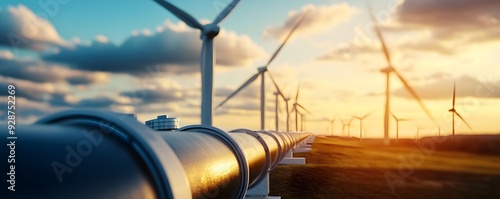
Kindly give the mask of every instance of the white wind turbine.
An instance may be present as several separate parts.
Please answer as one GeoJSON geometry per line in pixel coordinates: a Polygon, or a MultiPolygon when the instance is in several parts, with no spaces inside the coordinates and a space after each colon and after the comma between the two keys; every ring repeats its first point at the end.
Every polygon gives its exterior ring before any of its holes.
{"type": "Polygon", "coordinates": [[[390,74],[393,73],[397,76],[405,88],[415,99],[428,116],[434,123],[437,127],[437,123],[431,113],[423,103],[421,99],[415,91],[409,84],[407,80],[393,67],[389,51],[386,45],[381,31],[378,23],[374,16],[373,12],[370,5],[368,5],[369,14],[374,24],[374,29],[380,41],[384,55],[388,65],[387,67],[381,70],[381,72],[386,74],[386,91],[385,96],[386,94],[384,117],[384,143],[388,144],[390,143],[389,134],[389,129],[390,97],[390,74]]]}
{"type": "Polygon", "coordinates": [[[360,126],[359,128],[360,130],[360,141],[362,138],[362,131],[364,130],[363,121],[364,119],[371,115],[371,113],[369,113],[361,117],[355,116],[354,117],[354,118],[359,119],[360,123],[359,122],[360,126]]]}
{"type": "Polygon", "coordinates": [[[312,115],[313,114],[304,107],[304,106],[299,103],[298,102],[299,95],[300,91],[300,83],[299,83],[296,94],[291,112],[295,112],[295,130],[298,131],[298,116],[300,113],[301,117],[301,128],[302,130],[303,120],[303,116],[306,114],[301,113],[298,108],[300,108],[307,112],[307,113],[312,115]]]}
{"type": "Polygon", "coordinates": [[[299,20],[292,28],[287,36],[283,42],[275,52],[265,66],[258,68],[258,73],[257,73],[251,77],[242,85],[235,91],[231,94],[215,108],[219,108],[240,91],[249,85],[254,81],[260,76],[261,78],[261,93],[260,100],[261,105],[260,109],[261,115],[261,130],[264,130],[265,126],[265,73],[267,72],[276,88],[284,100],[286,101],[286,97],[282,93],[278,87],[273,77],[269,71],[268,72],[268,67],[272,61],[273,61],[294,32],[298,27],[303,20],[307,14],[303,14],[299,20]]]}
{"type": "Polygon", "coordinates": [[[201,114],[201,124],[208,125],[212,125],[213,107],[212,103],[213,95],[213,68],[215,60],[214,57],[214,38],[218,35],[220,28],[218,25],[234,8],[238,4],[240,0],[233,0],[216,18],[212,23],[203,25],[190,15],[167,1],[161,0],[154,0],[159,4],[165,8],[192,28],[199,29],[201,32],[201,39],[203,42],[201,53],[201,61],[202,91],[201,114]]]}
{"type": "MultiPolygon", "coordinates": [[[[279,131],[279,113],[281,110],[279,106],[279,96],[282,96],[286,104],[286,132],[289,132],[289,121],[288,102],[289,98],[284,97],[281,91],[277,86],[277,91],[273,93],[275,96],[275,119],[276,131],[279,131]]],[[[275,85],[276,87],[276,84],[275,85]]]]}
{"type": "Polygon", "coordinates": [[[334,117],[331,118],[333,119],[330,119],[326,117],[324,117],[324,121],[325,120],[329,122],[329,128],[330,134],[332,137],[334,133],[334,129],[333,126],[334,128],[334,123],[336,119],[335,115],[334,117]]]}
{"type": "Polygon", "coordinates": [[[342,127],[342,136],[346,135],[345,134],[344,131],[345,133],[345,127],[348,126],[348,122],[347,124],[344,120],[341,119],[342,127]]]}
{"type": "Polygon", "coordinates": [[[409,119],[404,118],[400,118],[396,117],[393,113],[390,113],[395,120],[396,122],[396,141],[398,144],[399,134],[399,122],[406,121],[412,121],[409,119]]]}
{"type": "Polygon", "coordinates": [[[455,115],[459,117],[466,125],[471,131],[472,133],[473,131],[471,127],[460,114],[456,111],[455,107],[456,91],[456,83],[455,81],[453,91],[452,108],[448,111],[452,113],[452,136],[454,140],[455,132],[455,115]]]}

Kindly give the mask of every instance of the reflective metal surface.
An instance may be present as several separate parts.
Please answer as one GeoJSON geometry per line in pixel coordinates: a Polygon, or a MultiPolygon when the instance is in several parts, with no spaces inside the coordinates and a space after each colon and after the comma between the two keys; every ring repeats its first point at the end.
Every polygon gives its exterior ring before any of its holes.
{"type": "MultiPolygon", "coordinates": [[[[72,110],[58,113],[42,119],[34,125],[18,126],[17,132],[18,138],[16,148],[16,178],[18,185],[16,193],[4,189],[0,191],[2,198],[166,198],[243,198],[248,188],[258,184],[267,174],[269,170],[277,166],[283,157],[299,143],[308,137],[310,133],[287,133],[260,131],[253,131],[246,129],[238,129],[227,133],[214,127],[198,125],[184,127],[177,131],[155,131],[140,123],[134,118],[126,115],[103,111],[87,110],[72,110]]],[[[8,156],[6,149],[3,155],[8,156]]]]}

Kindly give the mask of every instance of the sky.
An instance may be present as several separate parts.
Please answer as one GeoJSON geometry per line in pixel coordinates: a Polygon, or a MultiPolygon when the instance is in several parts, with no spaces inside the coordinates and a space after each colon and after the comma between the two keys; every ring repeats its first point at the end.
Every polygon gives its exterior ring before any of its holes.
{"type": "MultiPolygon", "coordinates": [[[[201,44],[199,31],[192,29],[153,1],[143,0],[103,1],[41,0],[37,1],[5,0],[0,3],[0,87],[6,88],[9,83],[17,87],[17,101],[18,123],[32,123],[50,113],[73,108],[96,108],[136,114],[139,121],[146,121],[162,114],[180,118],[181,126],[200,123],[201,81],[199,62],[201,44]]],[[[305,116],[305,129],[317,134],[329,133],[329,123],[325,119],[336,118],[332,132],[337,135],[342,131],[341,121],[348,122],[351,117],[371,113],[363,122],[367,137],[382,137],[385,83],[385,75],[379,71],[387,65],[364,0],[341,1],[336,0],[287,1],[242,0],[227,18],[220,23],[221,31],[215,40],[216,62],[214,77],[214,107],[221,102],[265,64],[292,27],[304,13],[308,13],[302,24],[269,67],[269,72],[273,75],[287,97],[294,99],[299,82],[301,90],[298,102],[312,113],[305,116]]],[[[478,133],[498,133],[500,129],[500,80],[497,57],[500,50],[500,2],[493,0],[425,0],[418,1],[383,0],[371,2],[375,17],[379,22],[392,58],[393,65],[416,91],[435,118],[442,134],[451,134],[451,107],[453,84],[457,85],[456,109],[473,128],[472,132],[458,119],[456,123],[457,133],[463,134],[478,133]]],[[[260,129],[260,81],[256,81],[214,112],[213,125],[225,130],[239,128],[260,129]]],[[[401,137],[414,137],[417,130],[421,136],[437,134],[438,129],[396,77],[392,75],[390,84],[391,112],[398,117],[412,120],[399,123],[401,137]]],[[[173,4],[191,14],[203,23],[210,23],[230,0],[179,1],[171,0],[173,4]]],[[[266,80],[266,129],[275,129],[275,91],[267,75],[266,80]]],[[[280,130],[285,130],[285,102],[279,101],[280,130]]],[[[352,120],[351,135],[359,135],[359,120],[352,120]]],[[[0,91],[2,105],[7,103],[7,88],[0,91]]],[[[391,137],[395,132],[395,121],[391,120],[391,137]]],[[[0,118],[6,118],[6,110],[0,110],[0,118]]]]}

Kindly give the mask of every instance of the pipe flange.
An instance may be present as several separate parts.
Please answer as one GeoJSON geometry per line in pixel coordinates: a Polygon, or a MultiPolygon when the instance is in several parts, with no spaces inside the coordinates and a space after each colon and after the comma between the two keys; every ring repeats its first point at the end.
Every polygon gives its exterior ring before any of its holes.
{"type": "Polygon", "coordinates": [[[264,180],[267,175],[267,174],[271,168],[271,156],[269,148],[266,142],[265,141],[259,134],[252,130],[248,129],[241,128],[239,129],[235,129],[228,132],[233,133],[245,133],[250,135],[256,138],[262,145],[264,149],[266,157],[266,162],[265,166],[266,168],[266,172],[261,174],[254,182],[250,184],[248,188],[250,189],[257,185],[263,180],[264,180]]]}
{"type": "Polygon", "coordinates": [[[289,139],[286,136],[279,132],[275,131],[272,132],[275,132],[271,134],[277,135],[282,139],[285,146],[284,148],[285,150],[283,152],[283,156],[285,156],[291,148],[291,144],[289,139]]]}
{"type": "Polygon", "coordinates": [[[236,155],[238,163],[240,167],[240,173],[241,177],[240,187],[237,194],[237,198],[244,198],[246,194],[248,188],[249,182],[249,167],[243,152],[237,143],[233,138],[229,136],[229,134],[222,130],[218,128],[212,126],[204,125],[191,125],[180,128],[179,131],[188,132],[195,132],[207,134],[215,137],[219,139],[229,146],[232,150],[235,155],[236,155]]]}
{"type": "Polygon", "coordinates": [[[281,153],[283,153],[283,149],[280,143],[278,138],[272,133],[266,132],[268,131],[261,130],[256,132],[261,133],[268,135],[273,138],[276,142],[278,147],[278,157],[276,162],[272,165],[270,169],[272,170],[276,168],[279,164],[284,155],[281,153]]]}
{"type": "Polygon", "coordinates": [[[138,122],[135,118],[122,114],[109,111],[97,110],[67,110],[50,115],[39,120],[34,124],[54,124],[70,126],[76,126],[87,125],[99,128],[107,133],[111,133],[120,139],[133,149],[145,163],[151,174],[160,198],[192,198],[191,192],[191,188],[183,167],[177,156],[167,143],[162,141],[160,136],[144,125],[138,122]]]}

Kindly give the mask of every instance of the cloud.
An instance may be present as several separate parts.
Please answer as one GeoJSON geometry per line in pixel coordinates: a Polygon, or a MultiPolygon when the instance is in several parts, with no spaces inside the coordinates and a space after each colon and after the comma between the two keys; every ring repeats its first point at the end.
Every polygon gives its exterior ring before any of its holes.
{"type": "Polygon", "coordinates": [[[381,49],[374,45],[369,44],[361,45],[356,45],[353,43],[349,43],[351,44],[343,44],[339,45],[333,49],[332,49],[326,53],[316,58],[316,60],[321,61],[341,61],[345,62],[347,61],[351,61],[355,59],[365,59],[369,56],[382,53],[381,49]]]}
{"type": "Polygon", "coordinates": [[[401,3],[398,7],[397,21],[401,24],[402,29],[421,28],[429,29],[432,35],[432,39],[437,40],[451,41],[460,42],[456,45],[467,44],[496,40],[500,40],[500,11],[500,2],[495,0],[444,0],[436,1],[430,0],[410,1],[408,0],[401,3]]]}
{"type": "MultiPolygon", "coordinates": [[[[43,102],[51,99],[52,95],[58,93],[62,93],[61,91],[56,89],[54,85],[48,84],[38,84],[33,82],[20,80],[13,80],[2,78],[0,78],[0,87],[5,88],[9,85],[14,85],[16,88],[16,97],[25,98],[34,101],[43,102]]],[[[0,96],[7,96],[8,94],[6,89],[2,89],[0,92],[0,96]]]]}
{"type": "MultiPolygon", "coordinates": [[[[391,16],[390,20],[383,21],[381,16],[379,19],[384,36],[392,53],[401,52],[407,54],[415,54],[415,52],[428,53],[435,53],[439,55],[450,56],[455,54],[461,52],[470,45],[500,40],[500,2],[492,0],[479,0],[475,1],[469,0],[423,0],[417,1],[405,0],[397,5],[395,14],[391,16]],[[409,36],[405,39],[393,39],[401,33],[409,36]]],[[[354,59],[366,59],[375,52],[380,53],[380,45],[377,37],[374,33],[372,27],[373,23],[367,19],[366,22],[355,28],[354,34],[354,38],[351,42],[342,44],[317,58],[318,60],[337,61],[351,61],[354,59]]]]}
{"type": "Polygon", "coordinates": [[[126,97],[140,101],[137,103],[141,104],[164,103],[176,102],[183,101],[190,99],[194,97],[191,92],[187,89],[171,89],[160,88],[156,89],[141,89],[132,91],[128,91],[120,93],[120,96],[126,97]]]}
{"type": "Polygon", "coordinates": [[[0,76],[25,80],[27,80],[38,83],[56,83],[65,82],[74,85],[86,85],[96,83],[103,83],[107,81],[109,75],[99,72],[87,72],[74,70],[58,65],[51,64],[38,60],[28,60],[16,59],[8,54],[7,53],[4,59],[0,54],[0,76]]]}
{"type": "Polygon", "coordinates": [[[36,15],[29,9],[22,5],[18,5],[17,7],[13,6],[8,6],[7,9],[0,9],[0,45],[8,46],[16,48],[24,48],[39,51],[45,50],[48,47],[53,45],[58,46],[69,46],[59,35],[57,31],[52,24],[36,15]]]}
{"type": "MultiPolygon", "coordinates": [[[[58,109],[50,107],[46,104],[39,103],[20,98],[16,99],[16,103],[20,105],[16,107],[16,114],[17,122],[20,123],[27,124],[32,123],[37,119],[56,111],[60,109],[58,109]]],[[[1,111],[0,112],[0,119],[4,119],[3,120],[7,119],[7,114],[6,109],[1,111]]],[[[5,99],[0,99],[0,106],[7,107],[7,98],[3,98],[5,99]]]]}
{"type": "MultiPolygon", "coordinates": [[[[443,77],[440,75],[436,75],[440,77],[437,80],[425,85],[413,87],[422,99],[451,99],[453,90],[453,82],[456,81],[457,88],[456,93],[457,98],[460,97],[466,97],[489,98],[500,98],[500,82],[483,82],[473,77],[467,76],[463,76],[454,80],[447,77],[443,77]]],[[[408,98],[412,98],[408,92],[404,88],[400,88],[393,91],[393,94],[400,97],[408,98]]]]}
{"type": "MultiPolygon", "coordinates": [[[[62,49],[59,53],[47,55],[43,57],[45,60],[64,63],[75,69],[87,71],[97,71],[117,73],[124,73],[139,76],[144,75],[148,73],[148,67],[158,66],[158,72],[167,72],[179,74],[186,73],[193,73],[199,71],[200,53],[202,43],[199,37],[199,32],[185,27],[186,25],[181,22],[174,24],[168,21],[154,35],[148,34],[138,34],[130,37],[119,46],[109,41],[103,36],[98,36],[90,46],[78,45],[73,48],[68,48],[62,49]]],[[[251,64],[254,60],[261,57],[265,54],[262,48],[258,46],[247,35],[238,35],[233,32],[221,30],[214,43],[216,54],[217,66],[233,67],[247,65],[251,64]]]]}
{"type": "Polygon", "coordinates": [[[85,99],[81,100],[75,104],[76,107],[93,108],[108,108],[114,105],[119,104],[115,99],[108,97],[97,97],[95,98],[85,99]]]}
{"type": "Polygon", "coordinates": [[[5,59],[9,60],[14,58],[14,56],[11,51],[5,50],[0,50],[0,59],[5,59]]]}
{"type": "Polygon", "coordinates": [[[279,40],[281,40],[289,33],[292,28],[298,21],[302,16],[307,13],[306,17],[300,26],[296,31],[296,34],[311,35],[331,29],[339,24],[344,23],[350,20],[358,11],[358,9],[349,5],[346,3],[339,4],[335,4],[328,6],[318,6],[311,4],[305,6],[299,11],[290,11],[287,19],[283,25],[271,27],[264,31],[264,36],[270,36],[279,40]]]}

